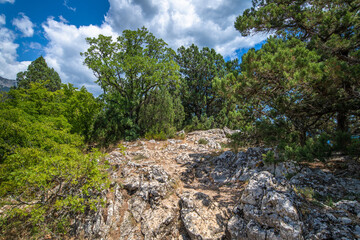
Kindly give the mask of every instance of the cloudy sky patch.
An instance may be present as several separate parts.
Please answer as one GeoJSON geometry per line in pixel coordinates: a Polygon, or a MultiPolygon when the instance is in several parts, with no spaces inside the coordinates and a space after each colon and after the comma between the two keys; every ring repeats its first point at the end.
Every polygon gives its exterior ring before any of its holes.
{"type": "MultiPolygon", "coordinates": [[[[188,46],[194,43],[200,47],[211,47],[228,59],[238,57],[239,50],[251,48],[265,40],[267,36],[259,35],[244,38],[234,28],[234,21],[245,9],[251,7],[251,0],[211,0],[109,0],[106,6],[104,1],[90,0],[65,1],[58,3],[50,3],[44,0],[37,0],[44,3],[44,9],[39,16],[37,9],[32,9],[32,4],[27,3],[28,11],[20,11],[9,18],[13,26],[6,26],[5,13],[0,13],[0,27],[2,43],[0,43],[0,76],[14,79],[18,70],[23,70],[30,62],[23,56],[29,48],[34,51],[26,54],[29,59],[33,53],[32,61],[43,54],[48,64],[54,68],[60,75],[63,82],[71,82],[77,87],[85,86],[97,95],[101,89],[95,84],[92,72],[83,65],[83,58],[79,55],[88,48],[85,37],[96,37],[100,34],[118,36],[126,29],[135,30],[144,26],[157,37],[163,39],[175,50],[183,45],[188,46]],[[34,31],[35,26],[42,26],[38,33],[34,31]],[[20,31],[22,35],[17,35],[15,31],[20,31]],[[14,69],[11,72],[5,70],[10,68],[14,69]],[[30,19],[37,19],[33,23],[30,19]],[[100,9],[105,9],[101,14],[100,9]]],[[[0,0],[0,3],[13,2],[13,7],[18,6],[16,2],[9,0],[0,0]]]]}
{"type": "Polygon", "coordinates": [[[0,0],[0,3],[10,3],[12,4],[16,1],[14,0],[0,0]]]}
{"type": "Polygon", "coordinates": [[[14,19],[13,18],[12,24],[20,31],[21,31],[24,37],[32,37],[34,33],[34,25],[28,17],[23,13],[19,13],[19,17],[14,19]]]}

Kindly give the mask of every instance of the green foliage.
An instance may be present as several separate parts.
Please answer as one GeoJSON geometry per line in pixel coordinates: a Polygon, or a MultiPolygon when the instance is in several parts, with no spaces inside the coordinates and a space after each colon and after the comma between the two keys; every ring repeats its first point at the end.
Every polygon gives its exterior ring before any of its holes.
{"type": "Polygon", "coordinates": [[[288,123],[287,135],[297,131],[298,141],[304,148],[307,136],[317,136],[312,140],[319,142],[319,133],[326,132],[337,137],[334,143],[334,148],[345,152],[350,142],[350,133],[359,131],[348,127],[359,127],[349,124],[349,119],[358,115],[359,98],[355,97],[359,91],[360,86],[358,79],[360,66],[359,30],[358,26],[360,22],[357,13],[360,7],[356,0],[348,1],[338,0],[334,1],[318,0],[294,1],[290,3],[285,0],[277,0],[261,1],[253,1],[253,7],[244,11],[237,19],[234,26],[245,36],[259,32],[274,32],[276,37],[270,37],[259,51],[251,50],[244,55],[241,67],[242,73],[238,78],[241,83],[237,88],[241,100],[251,104],[259,115],[251,119],[258,119],[264,117],[274,121],[282,116],[288,123]],[[271,114],[274,109],[276,114],[271,114]]]}
{"type": "Polygon", "coordinates": [[[164,131],[156,132],[154,132],[150,131],[145,134],[145,138],[149,140],[153,139],[156,140],[165,140],[169,138],[169,134],[168,136],[164,131]]]}
{"type": "Polygon", "coordinates": [[[229,145],[233,153],[234,152],[236,154],[239,152],[239,148],[242,147],[246,146],[243,141],[243,137],[241,132],[237,132],[228,137],[230,137],[230,141],[229,145]]]}
{"type": "Polygon", "coordinates": [[[269,151],[262,157],[264,157],[263,161],[266,163],[270,163],[274,164],[278,162],[279,160],[279,159],[275,157],[275,153],[273,151],[269,151]]]}
{"type": "MultiPolygon", "coordinates": [[[[90,46],[88,50],[81,54],[86,57],[84,62],[94,73],[97,78],[97,82],[102,88],[104,92],[102,99],[106,105],[98,117],[96,124],[98,129],[95,130],[95,135],[99,141],[106,140],[105,144],[110,141],[115,141],[121,138],[133,139],[146,132],[140,125],[146,125],[142,118],[146,114],[144,109],[154,110],[156,106],[144,106],[148,103],[151,105],[155,102],[162,101],[168,103],[168,108],[164,111],[171,111],[169,97],[155,97],[156,93],[160,93],[158,89],[168,90],[175,88],[178,84],[179,72],[179,68],[174,59],[174,51],[166,46],[168,45],[161,39],[158,39],[145,28],[134,31],[126,30],[115,41],[110,37],[106,37],[100,34],[98,38],[87,38],[87,41],[90,46]]],[[[175,126],[169,126],[171,121],[176,122],[174,116],[164,116],[170,119],[162,119],[158,126],[154,123],[151,125],[152,131],[157,132],[160,125],[166,125],[164,131],[167,131],[175,126]]],[[[181,111],[173,105],[174,111],[180,111],[176,113],[179,120],[181,115],[181,111]]],[[[163,116],[157,115],[159,118],[163,116]]]]}
{"type": "Polygon", "coordinates": [[[140,115],[139,122],[140,128],[147,131],[145,137],[148,138],[160,139],[169,137],[173,137],[176,131],[176,127],[181,127],[184,118],[184,114],[183,107],[180,103],[180,99],[174,99],[167,90],[163,89],[158,89],[153,92],[146,101],[145,104],[141,107],[139,115],[140,115]]]}
{"type": "Polygon", "coordinates": [[[61,80],[58,74],[53,68],[49,68],[44,58],[41,56],[31,63],[28,67],[27,71],[17,73],[17,79],[16,77],[17,84],[19,88],[30,88],[30,83],[35,83],[35,82],[39,83],[46,82],[46,88],[51,91],[55,91],[60,89],[61,87],[61,80]]]}
{"type": "MultiPolygon", "coordinates": [[[[182,78],[182,83],[180,87],[181,99],[186,115],[186,119],[190,120],[195,116],[199,119],[204,116],[213,117],[217,115],[221,110],[223,108],[224,100],[215,90],[213,84],[213,80],[216,78],[221,78],[225,76],[226,72],[226,64],[222,56],[213,49],[210,49],[206,47],[200,50],[193,43],[190,47],[186,48],[182,46],[177,51],[176,61],[179,65],[182,78]]],[[[237,69],[233,67],[232,70],[237,69]]]]}
{"type": "Polygon", "coordinates": [[[127,147],[120,143],[120,144],[117,145],[117,147],[120,152],[123,156],[125,156],[125,152],[127,149],[127,147]]]}
{"type": "Polygon", "coordinates": [[[310,200],[314,199],[315,193],[314,189],[313,189],[309,187],[304,187],[306,188],[295,188],[294,191],[298,194],[299,194],[304,197],[310,200]]]}
{"type": "Polygon", "coordinates": [[[360,154],[360,139],[351,139],[351,143],[347,146],[346,153],[352,156],[359,156],[360,154]]]}
{"type": "Polygon", "coordinates": [[[204,145],[208,144],[208,140],[202,138],[198,140],[198,144],[204,145]]]}
{"type": "Polygon", "coordinates": [[[185,125],[185,131],[188,132],[198,130],[206,130],[211,129],[217,127],[213,116],[207,117],[206,113],[205,115],[204,113],[200,118],[199,120],[197,116],[193,116],[193,117],[190,122],[186,127],[185,125]]]}
{"type": "Polygon", "coordinates": [[[295,1],[291,2],[284,0],[271,0],[269,1],[257,0],[253,2],[253,7],[244,11],[242,15],[237,18],[235,24],[235,28],[240,31],[242,35],[247,36],[255,32],[264,32],[275,31],[276,35],[295,37],[308,42],[309,46],[313,48],[317,48],[323,56],[335,56],[349,62],[357,63],[359,42],[358,41],[359,30],[356,26],[359,24],[358,11],[360,7],[356,0],[345,1],[341,0],[328,1],[326,0],[317,0],[295,1]]]}
{"type": "Polygon", "coordinates": [[[126,140],[133,140],[138,138],[140,130],[138,125],[134,123],[132,119],[127,116],[121,108],[119,108],[117,104],[113,104],[111,100],[114,95],[106,96],[107,101],[103,100],[105,99],[100,100],[101,105],[100,110],[95,117],[93,131],[91,135],[91,141],[101,147],[107,147],[110,143],[115,143],[122,138],[126,140]]]}
{"type": "MultiPolygon", "coordinates": [[[[49,234],[53,237],[57,237],[68,231],[70,220],[76,215],[80,216],[86,211],[92,211],[101,203],[100,192],[109,185],[102,154],[96,150],[84,155],[84,138],[73,131],[74,127],[65,116],[69,109],[77,109],[72,105],[76,104],[78,108],[82,108],[83,101],[72,102],[73,97],[78,93],[73,88],[72,95],[67,97],[63,90],[59,90],[52,92],[46,89],[46,82],[42,83],[30,83],[29,89],[21,88],[9,92],[0,103],[0,205],[5,211],[0,218],[0,234],[9,234],[16,229],[22,229],[15,238],[22,238],[22,234],[30,234],[36,238],[49,234]]],[[[79,95],[87,94],[84,88],[79,95]]]]}
{"type": "Polygon", "coordinates": [[[65,106],[66,108],[64,114],[68,121],[71,125],[71,133],[77,133],[85,137],[85,141],[88,142],[90,141],[93,130],[93,126],[96,114],[100,111],[100,104],[94,97],[91,93],[87,91],[85,87],[83,87],[79,90],[70,83],[66,85],[62,85],[62,89],[64,93],[65,101],[65,106]]]}

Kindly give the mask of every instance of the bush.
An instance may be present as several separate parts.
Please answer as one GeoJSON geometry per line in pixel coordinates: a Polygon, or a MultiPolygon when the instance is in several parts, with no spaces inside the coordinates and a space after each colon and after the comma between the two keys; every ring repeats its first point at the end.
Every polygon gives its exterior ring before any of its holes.
{"type": "Polygon", "coordinates": [[[201,116],[200,119],[196,116],[194,116],[191,120],[190,124],[186,125],[184,129],[187,133],[188,132],[199,130],[208,130],[214,128],[218,127],[217,126],[216,124],[213,116],[207,117],[205,113],[204,115],[201,116]]]}
{"type": "Polygon", "coordinates": [[[202,138],[198,140],[198,144],[204,145],[208,144],[209,141],[205,139],[202,138]]]}
{"type": "Polygon", "coordinates": [[[13,96],[0,102],[0,206],[4,211],[0,217],[0,234],[20,239],[31,237],[37,239],[49,234],[53,238],[58,238],[69,231],[70,222],[75,216],[79,217],[86,212],[93,211],[101,202],[101,192],[108,187],[108,176],[106,170],[107,166],[101,153],[95,150],[84,155],[85,146],[84,137],[72,132],[73,127],[62,114],[67,105],[63,100],[61,91],[51,92],[45,89],[39,84],[31,84],[30,89],[11,90],[9,96],[13,96]],[[48,112],[44,109],[53,109],[48,112]]]}
{"type": "Polygon", "coordinates": [[[162,130],[160,133],[148,132],[145,134],[145,138],[148,140],[154,139],[155,140],[164,140],[168,139],[167,133],[166,135],[162,130]]]}
{"type": "Polygon", "coordinates": [[[176,129],[181,126],[184,116],[183,107],[177,98],[170,95],[170,93],[166,90],[160,89],[152,93],[142,107],[141,106],[140,112],[139,125],[146,138],[151,138],[159,140],[164,140],[175,135],[176,129]]]}

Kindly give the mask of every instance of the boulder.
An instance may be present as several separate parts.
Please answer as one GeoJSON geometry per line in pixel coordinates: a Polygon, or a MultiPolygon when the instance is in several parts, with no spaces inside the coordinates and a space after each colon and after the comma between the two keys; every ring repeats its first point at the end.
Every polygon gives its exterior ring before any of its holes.
{"type": "Polygon", "coordinates": [[[190,192],[184,192],[180,197],[180,209],[181,219],[185,228],[191,239],[195,240],[216,239],[221,239],[225,237],[226,225],[226,220],[227,218],[225,212],[221,209],[217,203],[212,200],[209,196],[203,193],[198,192],[194,193],[190,192]]]}
{"type": "Polygon", "coordinates": [[[269,172],[263,171],[252,176],[242,195],[240,202],[234,209],[235,215],[229,220],[228,229],[230,235],[232,239],[298,239],[302,239],[302,223],[300,220],[294,199],[294,194],[289,187],[276,179],[269,172]],[[236,227],[236,223],[241,224],[236,227]],[[244,233],[244,229],[246,230],[246,234],[244,233]]]}

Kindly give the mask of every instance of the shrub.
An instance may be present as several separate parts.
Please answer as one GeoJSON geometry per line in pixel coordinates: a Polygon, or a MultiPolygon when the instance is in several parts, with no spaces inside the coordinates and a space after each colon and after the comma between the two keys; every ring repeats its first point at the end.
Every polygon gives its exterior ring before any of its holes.
{"type": "Polygon", "coordinates": [[[200,144],[204,145],[208,144],[208,140],[202,138],[198,140],[198,144],[200,144]]]}
{"type": "Polygon", "coordinates": [[[107,165],[101,153],[96,149],[84,155],[85,146],[83,137],[76,133],[72,133],[72,126],[62,114],[61,109],[65,108],[56,96],[59,92],[45,92],[41,86],[31,84],[30,89],[11,90],[10,94],[15,98],[10,98],[0,103],[0,207],[4,207],[0,219],[0,234],[20,239],[31,237],[35,239],[41,238],[47,234],[54,238],[62,238],[61,236],[69,231],[70,222],[75,216],[79,217],[86,212],[93,211],[102,203],[101,192],[108,187],[108,176],[106,171],[107,165]],[[56,107],[59,111],[44,111],[56,107]],[[35,92],[41,93],[41,101],[37,101],[39,97],[35,92]],[[17,236],[11,236],[14,232],[17,236]]]}
{"type": "Polygon", "coordinates": [[[145,134],[145,138],[148,140],[152,139],[157,140],[166,140],[168,138],[167,134],[164,133],[164,131],[159,132],[161,133],[148,132],[145,134]]]}

